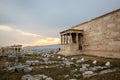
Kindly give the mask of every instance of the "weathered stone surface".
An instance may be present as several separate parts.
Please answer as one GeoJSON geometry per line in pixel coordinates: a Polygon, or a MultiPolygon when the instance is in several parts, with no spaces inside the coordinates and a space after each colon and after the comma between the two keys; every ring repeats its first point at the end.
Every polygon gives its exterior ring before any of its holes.
{"type": "Polygon", "coordinates": [[[21,80],[34,80],[34,79],[31,75],[27,74],[29,75],[22,76],[21,80]]]}
{"type": "Polygon", "coordinates": [[[71,77],[68,75],[64,75],[64,79],[65,78],[71,77]]]}
{"type": "Polygon", "coordinates": [[[82,68],[86,68],[90,67],[90,64],[82,64],[82,68]]]}
{"type": "Polygon", "coordinates": [[[11,72],[9,73],[15,72],[15,68],[13,67],[8,67],[7,70],[7,72],[11,72]]]}
{"type": "Polygon", "coordinates": [[[118,10],[117,10],[108,14],[102,16],[92,20],[79,25],[74,26],[70,29],[66,30],[60,33],[62,34],[60,35],[64,36],[60,39],[62,40],[61,50],[60,52],[66,55],[66,54],[70,55],[74,55],[82,53],[83,51],[83,54],[99,56],[106,57],[116,58],[120,58],[120,9],[118,10]],[[80,47],[81,47],[82,45],[82,48],[80,53],[80,47]],[[71,42],[69,43],[68,44],[68,39],[71,42]],[[80,36],[81,34],[82,36],[82,37],[80,36]],[[81,46],[79,45],[81,44],[81,46]]]}
{"type": "Polygon", "coordinates": [[[111,63],[109,61],[105,63],[105,66],[110,67],[111,65],[111,63]]]}
{"type": "Polygon", "coordinates": [[[95,60],[92,62],[95,66],[97,63],[97,61],[95,60]]]}
{"type": "Polygon", "coordinates": [[[95,67],[90,67],[89,70],[94,71],[106,69],[108,68],[105,66],[93,66],[95,67]]]}
{"type": "Polygon", "coordinates": [[[49,77],[44,80],[54,80],[50,77],[49,77]]]}
{"type": "Polygon", "coordinates": [[[22,76],[21,80],[54,80],[52,78],[47,76],[43,74],[41,75],[42,74],[33,75],[33,76],[29,74],[22,76]]]}
{"type": "Polygon", "coordinates": [[[26,67],[25,69],[24,67],[24,72],[31,72],[32,70],[32,68],[30,67],[26,67]]]}
{"type": "Polygon", "coordinates": [[[76,79],[68,79],[71,80],[78,80],[76,79]]]}
{"type": "Polygon", "coordinates": [[[80,70],[80,72],[84,72],[88,70],[88,68],[80,68],[79,72],[80,70]]]}
{"type": "Polygon", "coordinates": [[[84,78],[88,78],[92,76],[97,75],[97,74],[92,71],[86,71],[82,74],[84,78]]]}
{"type": "Polygon", "coordinates": [[[100,71],[99,74],[102,74],[109,73],[117,71],[117,69],[108,69],[106,70],[100,71]]]}

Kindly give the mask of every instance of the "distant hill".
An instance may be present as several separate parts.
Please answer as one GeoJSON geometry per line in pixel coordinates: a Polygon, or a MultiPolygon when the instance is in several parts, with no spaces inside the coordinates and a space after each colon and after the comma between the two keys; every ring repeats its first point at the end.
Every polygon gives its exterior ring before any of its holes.
{"type": "Polygon", "coordinates": [[[29,46],[23,47],[24,49],[29,48],[34,50],[37,49],[56,49],[60,48],[60,44],[53,44],[55,45],[51,45],[39,46],[29,46]]]}

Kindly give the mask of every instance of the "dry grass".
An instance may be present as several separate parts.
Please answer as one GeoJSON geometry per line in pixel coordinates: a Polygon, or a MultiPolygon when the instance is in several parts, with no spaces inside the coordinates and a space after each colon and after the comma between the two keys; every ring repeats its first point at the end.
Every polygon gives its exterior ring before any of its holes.
{"type": "MultiPolygon", "coordinates": [[[[2,65],[3,64],[7,61],[7,58],[3,57],[1,58],[0,59],[0,80],[21,80],[21,76],[26,75],[24,74],[29,74],[33,75],[38,74],[44,74],[51,77],[55,80],[67,80],[69,79],[65,79],[64,76],[65,75],[69,74],[71,76],[68,78],[73,78],[75,77],[71,74],[70,73],[71,70],[76,69],[76,67],[68,67],[60,68],[54,67],[56,68],[52,68],[44,69],[46,68],[40,69],[42,68],[35,69],[31,72],[29,73],[21,72],[17,73],[19,72],[11,73],[8,72],[4,71],[3,72],[2,65]]],[[[68,56],[67,58],[75,57],[79,59],[83,57],[86,59],[90,60],[89,63],[91,64],[93,60],[97,60],[98,61],[98,65],[103,65],[106,63],[104,62],[110,61],[112,63],[113,67],[119,67],[120,69],[120,59],[115,59],[107,58],[106,60],[106,58],[91,56],[84,55],[80,55],[78,56],[68,56]]],[[[102,75],[95,76],[90,78],[84,79],[82,77],[78,77],[77,80],[120,80],[120,72],[113,72],[115,73],[110,73],[102,75]]],[[[36,60],[36,59],[35,57],[37,56],[31,56],[27,58],[25,58],[20,60],[20,62],[24,63],[26,60],[36,60]]],[[[56,54],[54,59],[51,58],[50,60],[57,60],[57,57],[56,54]]],[[[38,59],[41,60],[41,58],[38,59]]]]}

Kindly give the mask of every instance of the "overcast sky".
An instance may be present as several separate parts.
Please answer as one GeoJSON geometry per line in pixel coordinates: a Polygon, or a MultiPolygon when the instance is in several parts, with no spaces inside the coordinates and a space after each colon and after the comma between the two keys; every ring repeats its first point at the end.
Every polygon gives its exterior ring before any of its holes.
{"type": "Polygon", "coordinates": [[[96,17],[100,16],[104,14],[120,8],[120,0],[0,0],[0,46],[3,46],[15,44],[21,44],[25,46],[44,45],[55,44],[60,43],[59,36],[59,32],[60,32],[66,29],[70,28],[75,25],[88,21],[96,17]]]}

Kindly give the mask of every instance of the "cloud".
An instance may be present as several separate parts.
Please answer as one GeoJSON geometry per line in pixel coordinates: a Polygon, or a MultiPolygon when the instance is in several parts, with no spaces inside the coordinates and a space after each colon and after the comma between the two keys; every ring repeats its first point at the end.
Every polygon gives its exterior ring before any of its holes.
{"type": "Polygon", "coordinates": [[[40,35],[28,32],[26,32],[19,30],[16,29],[16,31],[18,31],[21,35],[25,36],[29,36],[38,37],[43,37],[40,35]]]}
{"type": "Polygon", "coordinates": [[[12,28],[11,26],[4,25],[0,25],[0,35],[2,32],[2,36],[1,34],[0,37],[2,37],[2,40],[0,40],[0,44],[7,45],[8,44],[12,44],[10,45],[15,44],[22,44],[24,46],[35,46],[38,45],[36,46],[41,45],[46,45],[55,44],[59,44],[60,40],[59,38],[52,37],[48,37],[41,35],[37,34],[24,31],[23,31],[19,29],[12,28]]]}
{"type": "Polygon", "coordinates": [[[53,44],[59,44],[60,40],[59,38],[46,38],[46,40],[44,39],[39,39],[34,42],[34,45],[39,45],[37,44],[44,45],[45,45],[50,44],[48,45],[53,44]],[[46,43],[47,43],[48,44],[46,44],[46,43]]]}
{"type": "Polygon", "coordinates": [[[0,30],[3,31],[11,31],[13,29],[11,27],[4,25],[0,25],[0,30]]]}
{"type": "Polygon", "coordinates": [[[5,25],[0,25],[0,30],[3,31],[13,31],[18,33],[24,36],[30,36],[39,37],[43,37],[40,35],[28,32],[23,31],[18,29],[15,29],[9,26],[5,25]]]}

